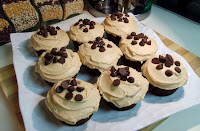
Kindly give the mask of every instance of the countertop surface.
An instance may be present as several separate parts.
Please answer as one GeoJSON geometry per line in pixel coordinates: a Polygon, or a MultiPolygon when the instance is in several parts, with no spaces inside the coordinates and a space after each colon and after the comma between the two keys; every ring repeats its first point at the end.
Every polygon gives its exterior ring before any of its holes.
{"type": "MultiPolygon", "coordinates": [[[[200,36],[200,24],[194,22],[183,17],[166,10],[155,5],[153,5],[152,8],[151,13],[149,17],[140,22],[144,24],[173,41],[196,55],[200,57],[200,44],[198,44],[198,36],[200,36]]],[[[175,114],[171,116],[154,129],[155,131],[182,130],[180,131],[185,130],[195,131],[200,130],[200,105],[197,105],[193,107],[175,114]]],[[[12,64],[12,48],[11,43],[10,43],[0,47],[0,68],[4,67],[8,65],[12,64]]],[[[84,17],[89,18],[89,19],[94,18],[86,11],[84,11],[84,17]]]]}

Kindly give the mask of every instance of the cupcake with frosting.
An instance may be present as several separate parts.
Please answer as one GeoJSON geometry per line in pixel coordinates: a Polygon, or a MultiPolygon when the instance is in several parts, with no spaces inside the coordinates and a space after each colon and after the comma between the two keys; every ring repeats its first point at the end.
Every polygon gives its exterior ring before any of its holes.
{"type": "Polygon", "coordinates": [[[118,64],[122,55],[122,53],[120,49],[112,42],[106,39],[99,37],[97,37],[95,41],[90,41],[81,45],[79,48],[78,53],[81,60],[83,64],[86,68],[91,74],[99,76],[104,70],[118,64]]]}
{"type": "Polygon", "coordinates": [[[97,38],[95,37],[103,37],[104,35],[104,27],[100,24],[96,22],[92,21],[88,19],[80,19],[79,21],[74,24],[73,23],[70,27],[69,34],[69,36],[73,41],[75,45],[76,48],[81,45],[81,44],[86,43],[89,41],[93,41],[97,38]]]}
{"type": "Polygon", "coordinates": [[[111,14],[106,17],[106,19],[102,22],[104,23],[102,23],[105,29],[105,31],[109,40],[113,41],[116,45],[118,45],[120,40],[123,35],[126,35],[131,33],[132,32],[138,32],[138,28],[136,20],[132,17],[125,13],[117,12],[115,12],[111,14]]]}
{"type": "Polygon", "coordinates": [[[46,26],[42,26],[41,28],[34,32],[35,33],[31,36],[30,43],[32,46],[36,51],[39,56],[44,52],[46,51],[50,51],[54,48],[60,48],[65,47],[69,44],[69,40],[70,40],[67,33],[63,30],[60,29],[60,27],[46,26]]]}
{"type": "Polygon", "coordinates": [[[150,92],[156,95],[161,96],[167,96],[172,94],[180,87],[187,83],[188,78],[188,74],[180,60],[175,56],[172,56],[168,54],[164,55],[154,56],[145,62],[145,63],[142,67],[142,71],[143,75],[147,78],[150,84],[149,88],[150,92]]]}
{"type": "Polygon", "coordinates": [[[138,70],[140,70],[143,63],[147,60],[153,56],[154,56],[158,49],[157,43],[155,40],[148,37],[142,33],[137,34],[136,32],[133,32],[129,34],[124,36],[121,40],[119,46],[122,51],[124,55],[123,59],[125,64],[126,65],[134,68],[138,70]]]}
{"type": "Polygon", "coordinates": [[[65,48],[61,48],[60,50],[56,48],[54,48],[49,52],[45,52],[40,56],[38,61],[35,66],[35,68],[36,72],[40,74],[40,75],[48,84],[52,86],[53,84],[66,79],[70,79],[75,76],[79,71],[82,64],[79,57],[77,53],[76,53],[71,50],[65,48]]]}
{"type": "Polygon", "coordinates": [[[143,77],[141,73],[136,71],[135,69],[125,66],[114,66],[110,68],[109,68],[103,72],[97,81],[97,88],[99,89],[100,93],[105,101],[109,104],[110,107],[116,110],[122,111],[131,109],[132,108],[139,102],[144,99],[145,94],[147,93],[149,84],[147,80],[143,77]]]}
{"type": "Polygon", "coordinates": [[[55,84],[49,91],[45,100],[46,105],[48,108],[53,114],[57,119],[67,124],[68,125],[76,126],[81,125],[88,121],[93,114],[95,112],[98,110],[100,102],[100,95],[98,90],[93,84],[77,79],[69,79],[71,80],[67,80],[61,81],[55,84]]]}

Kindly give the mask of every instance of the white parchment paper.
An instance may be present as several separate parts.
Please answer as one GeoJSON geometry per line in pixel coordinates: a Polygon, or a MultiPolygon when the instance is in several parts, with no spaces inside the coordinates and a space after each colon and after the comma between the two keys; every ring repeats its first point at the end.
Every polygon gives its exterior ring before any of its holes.
{"type": "MultiPolygon", "coordinates": [[[[44,99],[45,99],[47,92],[50,88],[35,71],[34,65],[38,58],[32,47],[29,45],[30,38],[33,32],[27,33],[17,33],[11,34],[12,47],[13,51],[13,58],[14,66],[17,78],[18,85],[19,99],[19,103],[25,126],[27,131],[83,131],[81,130],[90,131],[129,131],[136,130],[140,129],[180,111],[200,103],[200,79],[194,72],[187,62],[181,56],[167,48],[162,42],[154,31],[143,25],[138,22],[139,32],[143,33],[149,37],[155,39],[159,47],[157,54],[163,54],[167,53],[176,56],[180,58],[189,74],[189,78],[188,83],[184,86],[178,89],[173,95],[165,97],[160,97],[149,94],[146,95],[144,100],[137,104],[137,106],[130,110],[121,112],[110,109],[105,103],[101,103],[99,110],[92,117],[88,122],[83,125],[76,127],[71,127],[63,124],[52,115],[49,111],[45,105],[44,99]]],[[[97,78],[89,75],[85,72],[83,67],[78,75],[78,78],[95,84],[97,78]]],[[[73,23],[67,23],[63,22],[58,24],[63,30],[68,31],[70,26],[73,23]]],[[[94,21],[101,23],[105,18],[95,18],[94,21]]],[[[68,48],[72,48],[72,44],[68,48]]]]}

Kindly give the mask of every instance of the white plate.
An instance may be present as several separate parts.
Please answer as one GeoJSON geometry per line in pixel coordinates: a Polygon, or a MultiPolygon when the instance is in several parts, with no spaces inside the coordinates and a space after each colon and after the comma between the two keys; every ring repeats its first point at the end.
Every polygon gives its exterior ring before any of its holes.
{"type": "MultiPolygon", "coordinates": [[[[113,110],[101,103],[99,110],[95,113],[90,120],[82,126],[74,127],[67,126],[63,124],[52,115],[46,107],[44,100],[47,92],[50,88],[41,78],[35,71],[34,66],[38,58],[34,51],[30,45],[29,42],[32,32],[28,33],[16,33],[11,35],[12,46],[13,52],[13,58],[14,66],[17,78],[19,93],[19,103],[20,107],[26,130],[29,131],[33,131],[37,130],[42,131],[64,131],[68,130],[71,131],[76,130],[99,131],[103,130],[108,131],[117,131],[121,130],[126,131],[137,130],[149,125],[153,123],[169,116],[177,112],[185,109],[200,103],[200,80],[189,65],[181,56],[167,48],[162,42],[156,34],[156,33],[147,27],[144,26],[138,22],[139,32],[143,33],[149,37],[157,40],[159,48],[157,54],[163,54],[167,53],[179,57],[183,63],[186,69],[189,73],[189,79],[187,85],[183,86],[178,90],[173,95],[165,97],[160,97],[149,94],[147,94],[142,102],[138,103],[136,107],[128,111],[121,112],[113,110]]],[[[96,83],[96,78],[89,75],[85,72],[83,67],[78,75],[78,78],[92,83],[96,83]]],[[[63,29],[67,31],[70,25],[61,23],[63,24],[57,24],[63,29]]],[[[95,18],[94,21],[101,23],[105,18],[95,18]]]]}

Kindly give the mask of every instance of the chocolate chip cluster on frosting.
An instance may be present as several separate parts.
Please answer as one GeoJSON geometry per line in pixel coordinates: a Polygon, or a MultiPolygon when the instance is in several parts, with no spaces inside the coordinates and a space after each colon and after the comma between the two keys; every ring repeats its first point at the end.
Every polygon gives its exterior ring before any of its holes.
{"type": "Polygon", "coordinates": [[[67,48],[63,47],[58,51],[57,52],[57,48],[53,48],[50,53],[46,53],[45,57],[44,55],[45,61],[45,65],[49,65],[51,62],[55,63],[60,62],[58,63],[64,64],[65,62],[65,58],[69,57],[68,56],[67,52],[66,54],[66,49],[67,48]]]}
{"type": "Polygon", "coordinates": [[[124,14],[119,12],[115,12],[113,13],[112,13],[110,17],[111,19],[111,20],[120,22],[129,23],[129,20],[126,18],[130,16],[126,13],[125,12],[125,16],[122,15],[124,14]]]}
{"type": "Polygon", "coordinates": [[[95,28],[95,24],[97,24],[93,21],[88,20],[90,19],[83,19],[85,20],[80,19],[77,23],[74,24],[74,26],[78,26],[79,24],[80,30],[82,27],[83,29],[84,27],[83,32],[87,33],[89,30],[90,29],[94,29],[95,28]],[[88,26],[87,27],[87,25],[88,25],[88,26]]]}
{"type": "MultiPolygon", "coordinates": [[[[175,64],[176,67],[173,69],[178,73],[182,72],[180,71],[182,70],[178,67],[180,66],[180,62],[178,61],[174,61],[171,55],[167,54],[166,55],[165,57],[161,55],[159,55],[159,58],[156,58],[156,57],[152,59],[152,63],[154,64],[158,64],[156,67],[157,70],[162,70],[163,68],[163,66],[168,67],[170,67],[175,64]]],[[[172,71],[168,69],[168,70],[165,71],[165,75],[169,77],[173,75],[173,72],[172,71]]]]}
{"type": "Polygon", "coordinates": [[[118,77],[121,79],[116,79],[113,81],[113,85],[116,86],[118,86],[120,84],[120,80],[124,81],[128,81],[130,83],[134,83],[134,78],[128,75],[130,75],[129,67],[122,68],[118,68],[117,70],[112,66],[110,70],[111,71],[110,76],[113,77],[118,77]]]}
{"type": "MultiPolygon", "coordinates": [[[[106,50],[105,45],[106,45],[102,38],[101,37],[97,37],[95,41],[90,41],[87,43],[92,44],[91,49],[93,50],[97,48],[99,48],[100,53],[101,52],[104,52],[106,50]]],[[[108,44],[107,47],[108,48],[112,48],[112,45],[108,44]]]]}
{"type": "Polygon", "coordinates": [[[52,26],[47,25],[49,26],[44,26],[40,27],[40,31],[37,32],[38,35],[41,35],[46,38],[48,37],[48,32],[49,32],[51,36],[56,35],[57,35],[57,30],[60,30],[60,27],[57,26],[56,28],[52,26]]]}
{"type": "Polygon", "coordinates": [[[66,80],[61,83],[61,85],[56,88],[56,92],[58,93],[62,93],[65,89],[68,91],[65,96],[66,99],[69,100],[70,100],[74,97],[75,100],[78,101],[82,101],[83,97],[81,94],[77,94],[74,96],[73,92],[75,91],[80,92],[84,91],[85,88],[83,87],[78,86],[77,83],[76,79],[72,79],[74,80],[66,80]]]}
{"type": "Polygon", "coordinates": [[[129,35],[128,35],[126,39],[134,39],[131,43],[132,45],[136,45],[137,43],[136,39],[137,40],[142,39],[141,43],[140,41],[139,44],[141,46],[145,46],[145,44],[150,45],[151,45],[151,40],[147,41],[148,37],[142,33],[138,34],[137,34],[134,32],[133,32],[129,35]]]}

